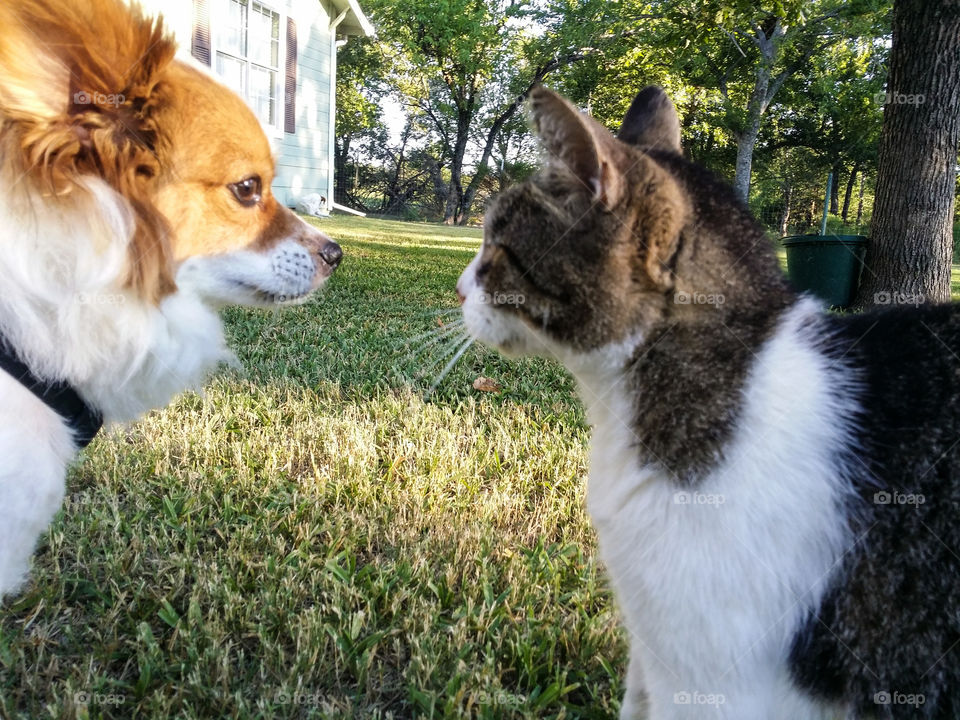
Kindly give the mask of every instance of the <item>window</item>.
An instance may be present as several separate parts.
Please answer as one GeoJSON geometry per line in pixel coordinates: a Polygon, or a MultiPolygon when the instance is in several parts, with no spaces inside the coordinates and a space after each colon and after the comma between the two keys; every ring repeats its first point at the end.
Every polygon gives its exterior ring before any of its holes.
{"type": "Polygon", "coordinates": [[[280,67],[280,15],[263,4],[250,0],[216,0],[212,23],[214,29],[215,71],[246,100],[261,121],[268,126],[279,128],[281,108],[280,67]]]}

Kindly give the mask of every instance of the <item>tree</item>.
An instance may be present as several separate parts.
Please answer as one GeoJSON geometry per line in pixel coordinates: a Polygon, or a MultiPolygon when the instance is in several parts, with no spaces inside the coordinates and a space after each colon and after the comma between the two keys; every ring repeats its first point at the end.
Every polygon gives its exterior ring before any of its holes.
{"type": "Polygon", "coordinates": [[[735,140],[737,150],[733,185],[738,195],[746,202],[749,194],[753,157],[765,115],[786,81],[798,73],[806,72],[817,55],[843,39],[878,33],[884,6],[882,0],[785,0],[771,4],[770,10],[761,10],[755,3],[744,0],[669,0],[662,4],[662,35],[656,45],[671,58],[677,72],[691,85],[716,89],[722,95],[727,111],[726,128],[735,140]]]}
{"type": "Polygon", "coordinates": [[[878,162],[878,176],[871,239],[858,303],[868,307],[889,293],[914,294],[935,302],[950,300],[950,273],[958,149],[960,142],[960,0],[894,0],[893,39],[878,162]]]}
{"type": "Polygon", "coordinates": [[[583,59],[603,42],[604,19],[608,3],[598,0],[543,0],[537,3],[522,3],[515,0],[448,0],[426,3],[421,0],[368,0],[365,4],[373,16],[383,40],[395,50],[394,85],[411,110],[427,119],[442,148],[442,158],[437,158],[448,174],[444,223],[466,222],[478,192],[487,179],[488,165],[500,137],[520,111],[530,90],[557,70],[583,59]],[[467,168],[473,164],[472,177],[467,168]]]}
{"type": "Polygon", "coordinates": [[[386,133],[381,116],[380,104],[387,91],[385,77],[386,67],[382,52],[375,40],[363,38],[346,44],[338,50],[337,69],[335,133],[335,186],[334,193],[336,202],[348,204],[347,189],[349,185],[347,177],[347,161],[354,143],[365,137],[384,137],[386,133]]]}
{"type": "MultiPolygon", "coordinates": [[[[882,105],[876,100],[883,87],[888,57],[886,43],[869,39],[843,40],[812,59],[808,72],[788,80],[781,91],[779,106],[772,110],[757,148],[762,163],[771,154],[795,148],[809,148],[815,156],[805,156],[800,176],[811,170],[815,176],[814,186],[822,204],[823,182],[827,172],[833,172],[830,212],[847,222],[856,181],[862,172],[873,173],[882,118],[882,105]]],[[[797,188],[797,169],[792,167],[786,176],[780,168],[781,177],[793,176],[786,199],[805,202],[806,198],[792,191],[797,188]]]]}
{"type": "Polygon", "coordinates": [[[512,51],[508,21],[517,17],[520,11],[510,2],[474,0],[451,0],[441,3],[423,3],[418,0],[370,1],[368,6],[386,42],[394,46],[405,62],[396,66],[413,79],[406,79],[408,101],[431,122],[444,147],[450,175],[444,221],[450,224],[458,219],[458,210],[463,198],[463,166],[475,119],[484,101],[484,93],[493,76],[497,60],[512,51]]]}
{"type": "MultiPolygon", "coordinates": [[[[398,181],[390,207],[427,206],[419,195],[411,199],[406,180],[423,171],[431,183],[417,185],[417,194],[431,188],[436,195],[429,208],[442,204],[445,223],[467,222],[476,203],[514,180],[504,144],[531,148],[520,119],[523,103],[533,84],[546,81],[614,130],[637,89],[652,83],[665,86],[680,111],[685,150],[692,159],[734,179],[743,197],[749,192],[753,166],[777,176],[758,179],[757,198],[770,227],[806,223],[808,197],[832,167],[836,172],[834,206],[851,208],[858,179],[866,172],[870,189],[882,106],[870,102],[882,82],[889,18],[890,0],[775,0],[762,8],[749,0],[555,0],[366,0],[365,5],[377,23],[385,70],[375,72],[421,127],[402,148],[388,148],[369,127],[353,135],[371,162],[382,155],[398,181]],[[796,155],[816,164],[795,171],[777,157],[793,148],[809,148],[814,152],[796,155]]],[[[349,134],[337,149],[351,147],[349,134]]]]}

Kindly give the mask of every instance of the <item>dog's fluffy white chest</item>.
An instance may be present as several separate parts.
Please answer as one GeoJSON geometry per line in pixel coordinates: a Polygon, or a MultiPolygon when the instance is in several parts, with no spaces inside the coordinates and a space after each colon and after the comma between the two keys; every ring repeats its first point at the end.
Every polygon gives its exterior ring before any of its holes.
{"type": "Polygon", "coordinates": [[[65,468],[75,451],[70,432],[61,418],[10,375],[0,370],[0,417],[3,421],[0,431],[0,543],[0,596],[18,587],[26,576],[36,537],[49,523],[59,507],[63,497],[65,468]]]}

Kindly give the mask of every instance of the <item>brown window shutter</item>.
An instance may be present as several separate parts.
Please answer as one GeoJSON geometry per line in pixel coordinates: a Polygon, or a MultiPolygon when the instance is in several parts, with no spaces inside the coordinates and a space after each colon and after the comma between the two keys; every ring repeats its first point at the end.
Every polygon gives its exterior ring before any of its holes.
{"type": "Polygon", "coordinates": [[[286,30],[286,42],[287,48],[285,64],[285,94],[284,129],[285,133],[296,133],[296,79],[297,57],[297,35],[295,21],[288,16],[286,30]]]}
{"type": "Polygon", "coordinates": [[[211,52],[209,6],[208,0],[193,0],[194,7],[191,49],[192,56],[207,66],[211,66],[211,52]]]}

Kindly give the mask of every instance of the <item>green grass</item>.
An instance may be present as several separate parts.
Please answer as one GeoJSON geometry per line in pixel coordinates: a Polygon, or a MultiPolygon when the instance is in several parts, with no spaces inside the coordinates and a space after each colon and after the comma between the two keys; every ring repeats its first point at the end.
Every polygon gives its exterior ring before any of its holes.
{"type": "Polygon", "coordinates": [[[418,356],[411,338],[436,328],[436,310],[454,307],[453,283],[479,243],[478,231],[348,218],[319,223],[345,247],[346,261],[317,301],[279,313],[236,310],[227,312],[228,329],[244,367],[213,379],[202,395],[188,394],[135,425],[101,434],[70,473],[67,503],[37,552],[32,584],[0,610],[0,718],[199,718],[616,717],[625,649],[583,505],[587,429],[569,377],[551,362],[511,362],[474,347],[434,393],[428,391],[442,363],[439,343],[418,356]],[[502,394],[478,394],[470,384],[481,373],[502,382],[502,394]]]}
{"type": "Polygon", "coordinates": [[[454,345],[454,334],[426,348],[440,311],[454,309],[454,281],[479,245],[480,231],[337,217],[318,224],[345,246],[346,260],[317,301],[281,312],[230,310],[225,317],[242,365],[213,379],[202,395],[190,394],[132,426],[101,434],[70,473],[66,505],[37,552],[32,584],[0,609],[0,718],[542,718],[615,718],[626,654],[583,504],[587,430],[570,378],[555,365],[541,360],[511,361],[474,346],[433,393],[432,385],[454,345]],[[472,380],[482,374],[499,380],[504,390],[496,395],[473,391],[472,380]]]}

